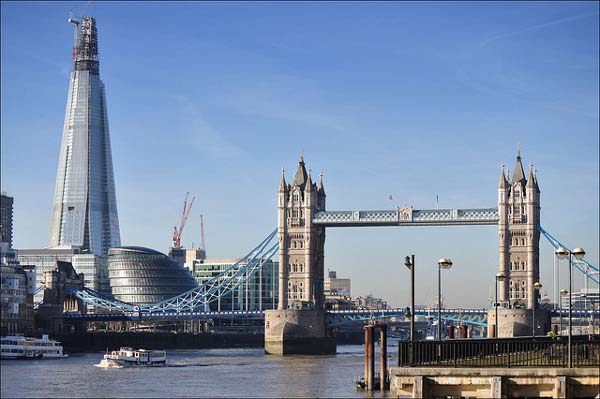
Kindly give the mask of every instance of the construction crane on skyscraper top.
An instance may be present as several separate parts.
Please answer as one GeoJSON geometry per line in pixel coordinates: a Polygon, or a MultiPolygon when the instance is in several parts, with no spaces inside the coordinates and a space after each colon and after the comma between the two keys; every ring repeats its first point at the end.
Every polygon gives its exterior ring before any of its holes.
{"type": "Polygon", "coordinates": [[[81,12],[79,19],[73,18],[73,12],[70,10],[69,15],[68,23],[74,24],[74,33],[73,42],[72,57],[74,61],[76,61],[78,48],[79,47],[78,40],[78,29],[84,13],[91,4],[92,0],[89,0],[81,12]]]}
{"type": "Polygon", "coordinates": [[[77,57],[78,39],[78,28],[81,19],[78,20],[74,18],[73,17],[72,11],[69,12],[69,17],[68,22],[74,25],[74,32],[73,43],[72,56],[74,61],[75,61],[77,57]]]}
{"type": "Polygon", "coordinates": [[[178,223],[174,228],[173,237],[173,247],[178,249],[181,248],[181,236],[183,229],[185,226],[190,212],[195,199],[195,195],[188,205],[188,200],[189,192],[186,193],[184,200],[183,210],[182,211],[178,223]]]}

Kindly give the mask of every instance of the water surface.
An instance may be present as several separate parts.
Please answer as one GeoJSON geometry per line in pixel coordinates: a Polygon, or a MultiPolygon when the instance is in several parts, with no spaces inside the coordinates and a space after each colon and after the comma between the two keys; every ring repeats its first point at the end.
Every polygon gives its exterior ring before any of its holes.
{"type": "MultiPolygon", "coordinates": [[[[185,397],[352,397],[363,398],[372,396],[381,397],[381,393],[367,394],[362,391],[357,391],[353,383],[354,377],[362,374],[364,362],[362,345],[338,346],[338,354],[329,356],[265,356],[262,348],[242,349],[213,349],[168,351],[168,365],[164,367],[106,369],[94,367],[102,358],[103,353],[74,354],[65,359],[53,360],[6,360],[1,362],[1,389],[0,394],[1,398],[26,397],[160,397],[166,398],[185,397]]],[[[387,361],[392,365],[397,362],[397,347],[388,347],[388,353],[393,355],[387,361]]]]}

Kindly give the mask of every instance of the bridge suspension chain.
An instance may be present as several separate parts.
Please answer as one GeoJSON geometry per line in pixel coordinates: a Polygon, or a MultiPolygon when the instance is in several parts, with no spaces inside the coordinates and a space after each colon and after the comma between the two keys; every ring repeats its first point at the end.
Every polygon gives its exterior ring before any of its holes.
{"type": "MultiPolygon", "coordinates": [[[[592,264],[585,259],[580,259],[572,258],[573,264],[587,279],[592,281],[597,284],[600,284],[600,269],[596,266],[592,264]]],[[[542,234],[550,243],[555,249],[562,247],[570,251],[570,250],[566,245],[562,244],[559,240],[554,237],[539,224],[537,227],[542,234]]]]}
{"type": "Polygon", "coordinates": [[[206,310],[207,305],[223,296],[227,295],[250,278],[270,260],[279,249],[278,241],[273,244],[277,230],[275,229],[259,244],[245,256],[225,270],[207,281],[202,285],[178,295],[156,303],[144,306],[138,306],[110,298],[95,291],[87,288],[79,290],[67,285],[64,286],[71,294],[88,304],[112,311],[130,312],[135,311],[153,313],[169,311],[180,311],[196,309],[202,307],[206,310]]]}

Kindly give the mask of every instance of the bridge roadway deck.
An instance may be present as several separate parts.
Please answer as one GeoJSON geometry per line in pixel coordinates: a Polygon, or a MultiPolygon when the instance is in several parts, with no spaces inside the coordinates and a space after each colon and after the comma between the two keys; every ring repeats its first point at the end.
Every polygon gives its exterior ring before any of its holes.
{"type": "MultiPolygon", "coordinates": [[[[219,312],[211,311],[191,311],[189,312],[174,312],[136,313],[132,312],[126,313],[97,313],[91,314],[69,313],[63,314],[66,320],[98,321],[107,320],[162,320],[185,319],[252,318],[260,319],[264,318],[264,311],[223,311],[219,312]]],[[[365,320],[370,318],[375,319],[385,317],[402,316],[406,313],[404,308],[398,308],[396,309],[364,310],[332,310],[327,312],[329,317],[339,319],[343,318],[360,320],[365,320]]],[[[442,314],[446,317],[463,317],[467,316],[474,317],[483,318],[487,317],[487,309],[443,309],[442,314]]],[[[417,316],[422,316],[437,317],[437,310],[432,308],[415,311],[417,316]]]]}

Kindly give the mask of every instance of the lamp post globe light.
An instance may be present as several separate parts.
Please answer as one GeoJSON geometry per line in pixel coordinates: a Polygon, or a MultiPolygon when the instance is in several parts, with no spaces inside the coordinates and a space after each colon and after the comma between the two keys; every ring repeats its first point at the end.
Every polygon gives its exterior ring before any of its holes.
{"type": "Polygon", "coordinates": [[[442,268],[445,269],[450,269],[453,264],[451,260],[447,258],[442,258],[438,260],[438,340],[442,341],[441,340],[442,335],[441,320],[441,306],[442,302],[441,291],[441,272],[442,268]]]}
{"type": "Polygon", "coordinates": [[[580,247],[575,248],[572,252],[562,247],[558,247],[555,252],[559,259],[565,259],[568,255],[569,267],[568,273],[569,279],[569,284],[568,293],[569,297],[568,306],[569,306],[568,313],[569,326],[568,345],[568,367],[571,368],[572,366],[572,260],[574,256],[577,259],[582,259],[585,254],[585,250],[580,247]]]}
{"type": "Polygon", "coordinates": [[[505,273],[501,272],[500,272],[496,274],[495,285],[496,290],[495,291],[495,301],[494,305],[495,309],[495,323],[494,338],[498,338],[499,335],[498,330],[499,326],[498,315],[498,305],[499,307],[498,298],[498,283],[499,281],[503,281],[507,278],[506,277],[505,273]]]}
{"type": "Polygon", "coordinates": [[[532,313],[533,318],[532,323],[532,336],[535,337],[536,335],[536,326],[535,311],[537,306],[538,300],[537,302],[538,292],[543,286],[540,282],[535,282],[533,286],[534,288],[533,292],[534,298],[532,313]]]}

